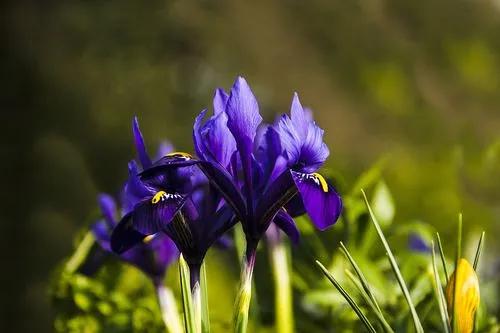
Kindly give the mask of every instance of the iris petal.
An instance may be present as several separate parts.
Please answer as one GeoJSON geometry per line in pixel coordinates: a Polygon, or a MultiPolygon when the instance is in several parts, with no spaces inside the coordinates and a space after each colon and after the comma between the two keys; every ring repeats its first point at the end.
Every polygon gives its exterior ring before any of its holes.
{"type": "Polygon", "coordinates": [[[136,245],[142,242],[146,235],[139,232],[133,227],[133,223],[132,212],[123,217],[114,229],[111,236],[111,249],[116,253],[120,254],[126,251],[136,245]]]}
{"type": "Polygon", "coordinates": [[[308,174],[292,171],[291,172],[292,176],[302,199],[306,211],[314,224],[318,229],[323,230],[334,224],[337,220],[342,210],[342,202],[339,195],[335,191],[324,179],[320,174],[308,174]]]}
{"type": "Polygon", "coordinates": [[[276,215],[273,220],[273,221],[291,240],[294,244],[298,243],[300,238],[300,234],[294,221],[292,217],[284,210],[280,210],[276,215]]]}
{"type": "Polygon", "coordinates": [[[163,230],[168,225],[184,203],[186,199],[186,197],[176,193],[167,193],[163,191],[159,191],[153,198],[147,198],[136,205],[133,212],[133,227],[142,234],[148,235],[156,233],[163,230]]]}
{"type": "Polygon", "coordinates": [[[137,117],[134,117],[133,122],[133,126],[132,124],[135,145],[139,159],[144,170],[145,169],[150,167],[152,163],[150,158],[148,154],[147,153],[143,137],[139,127],[138,121],[137,117]]]}
{"type": "Polygon", "coordinates": [[[101,212],[105,220],[108,224],[108,226],[112,228],[116,222],[115,219],[116,209],[116,205],[114,200],[110,195],[103,193],[98,195],[98,200],[101,212]]]}

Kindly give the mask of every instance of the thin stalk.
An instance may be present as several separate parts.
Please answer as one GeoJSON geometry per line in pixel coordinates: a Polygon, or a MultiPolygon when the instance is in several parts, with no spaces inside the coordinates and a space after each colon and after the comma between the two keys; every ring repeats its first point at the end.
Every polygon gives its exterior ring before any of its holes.
{"type": "Polygon", "coordinates": [[[275,290],[275,313],[276,333],[290,333],[294,332],[294,322],[293,309],[292,290],[289,265],[289,250],[285,243],[281,240],[270,241],[270,252],[272,264],[275,290]]]}
{"type": "Polygon", "coordinates": [[[85,235],[81,241],[78,245],[74,253],[67,262],[65,266],[65,271],[69,273],[74,273],[82,264],[87,257],[92,247],[95,242],[95,238],[92,232],[88,231],[85,235]]]}
{"type": "Polygon", "coordinates": [[[182,325],[177,306],[175,297],[171,289],[164,286],[161,281],[156,281],[154,283],[162,318],[166,327],[168,333],[183,333],[182,325]]]}
{"type": "Polygon", "coordinates": [[[376,229],[378,235],[385,249],[390,263],[405,298],[409,307],[410,311],[414,324],[417,333],[423,333],[424,331],[414,305],[413,304],[409,291],[398,267],[396,260],[379,224],[371,207],[366,196],[365,192],[361,190],[372,221],[376,229]]]}
{"type": "Polygon", "coordinates": [[[477,266],[478,266],[481,254],[484,246],[484,242],[485,232],[483,231],[479,240],[475,256],[473,267],[475,271],[477,270],[477,266]]]}
{"type": "Polygon", "coordinates": [[[445,333],[450,333],[449,320],[446,302],[443,291],[441,282],[438,271],[436,260],[435,249],[434,243],[433,241],[431,246],[432,250],[432,262],[434,282],[433,284],[434,286],[435,296],[438,302],[441,318],[444,330],[445,333]]]}
{"type": "Polygon", "coordinates": [[[376,307],[374,302],[366,292],[360,281],[356,278],[352,272],[346,269],[345,272],[348,277],[358,290],[366,303],[371,309],[376,316],[383,328],[385,333],[394,333],[394,332],[385,318],[379,308],[376,307]]]}
{"type": "Polygon", "coordinates": [[[358,317],[364,325],[367,330],[371,333],[377,333],[373,326],[368,319],[363,313],[352,297],[349,294],[333,276],[317,259],[316,263],[322,271],[323,273],[334,286],[341,294],[358,316],[358,317]]]}
{"type": "Polygon", "coordinates": [[[202,333],[210,333],[210,323],[208,303],[208,292],[206,272],[206,267],[204,262],[201,267],[201,274],[200,278],[201,290],[201,300],[202,306],[201,313],[201,317],[202,333]]]}
{"type": "Polygon", "coordinates": [[[438,232],[436,233],[437,239],[437,241],[439,252],[441,259],[444,272],[446,281],[446,283],[447,285],[449,281],[449,277],[447,269],[446,260],[444,253],[442,244],[440,236],[438,232]]]}
{"type": "Polygon", "coordinates": [[[379,313],[383,313],[382,312],[375,297],[372,292],[368,282],[365,277],[361,270],[345,246],[342,242],[340,242],[341,250],[350,263],[359,279],[364,290],[371,300],[378,311],[379,313]]]}
{"type": "Polygon", "coordinates": [[[193,306],[193,302],[191,293],[190,280],[190,275],[189,268],[185,260],[181,254],[179,261],[180,283],[181,288],[182,302],[183,308],[184,324],[186,333],[197,333],[196,328],[196,324],[193,306]]]}
{"type": "Polygon", "coordinates": [[[247,246],[245,258],[242,264],[241,271],[239,292],[238,293],[235,304],[234,317],[234,333],[246,333],[248,324],[249,311],[252,289],[252,277],[255,264],[256,250],[256,246],[247,246]]]}

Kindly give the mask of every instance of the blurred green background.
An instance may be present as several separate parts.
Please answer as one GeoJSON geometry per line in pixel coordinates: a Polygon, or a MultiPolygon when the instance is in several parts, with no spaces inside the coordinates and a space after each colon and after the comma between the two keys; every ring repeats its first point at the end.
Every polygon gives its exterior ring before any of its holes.
{"type": "Polygon", "coordinates": [[[329,162],[339,176],[339,189],[349,188],[357,176],[383,156],[386,160],[384,176],[397,202],[396,222],[416,218],[434,224],[447,240],[452,238],[457,213],[463,211],[466,231],[485,228],[489,236],[486,251],[493,256],[500,248],[494,239],[500,228],[500,1],[427,0],[421,1],[378,0],[362,1],[322,0],[302,1],[111,1],[4,1],[0,10],[2,47],[0,52],[2,127],[2,173],[0,241],[2,254],[0,332],[52,332],[52,314],[47,288],[51,270],[72,251],[74,235],[96,214],[95,196],[99,191],[115,192],[127,175],[126,162],[134,156],[130,127],[132,116],[137,114],[151,149],[162,138],[169,138],[179,149],[191,151],[191,128],[194,116],[202,109],[209,106],[214,87],[229,88],[237,74],[245,76],[253,88],[265,119],[272,120],[276,113],[287,112],[293,91],[298,91],[304,104],[314,109],[317,121],[326,131],[326,138],[332,153],[329,162]]]}

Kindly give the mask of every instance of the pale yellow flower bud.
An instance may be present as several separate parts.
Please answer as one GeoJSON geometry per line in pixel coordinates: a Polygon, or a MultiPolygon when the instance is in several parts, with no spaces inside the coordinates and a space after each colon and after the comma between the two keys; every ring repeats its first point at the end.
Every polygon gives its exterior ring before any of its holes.
{"type": "Polygon", "coordinates": [[[457,290],[455,296],[455,309],[454,313],[457,319],[458,331],[460,333],[471,333],[474,326],[475,313],[478,307],[480,299],[480,294],[478,278],[473,268],[466,259],[460,259],[456,270],[452,274],[446,287],[446,297],[450,318],[452,317],[454,284],[456,275],[457,290]]]}

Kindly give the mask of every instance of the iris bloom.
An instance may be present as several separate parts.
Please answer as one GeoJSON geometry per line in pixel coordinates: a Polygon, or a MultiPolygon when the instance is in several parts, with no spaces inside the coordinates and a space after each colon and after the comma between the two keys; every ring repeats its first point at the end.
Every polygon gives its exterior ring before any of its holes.
{"type": "Polygon", "coordinates": [[[113,234],[111,245],[115,252],[122,253],[137,244],[146,240],[155,239],[166,233],[175,243],[190,267],[193,287],[198,282],[200,266],[209,247],[221,237],[236,221],[229,207],[223,204],[220,194],[207,180],[203,173],[196,167],[189,167],[196,162],[187,153],[172,152],[165,155],[162,160],[162,164],[181,164],[186,168],[171,168],[163,169],[151,168],[153,164],[147,153],[143,138],[135,119],[133,129],[136,147],[143,169],[140,173],[135,163],[129,164],[130,176],[124,191],[124,196],[127,200],[128,211],[118,225],[113,234]]]}
{"type": "MultiPolygon", "coordinates": [[[[173,242],[166,236],[158,237],[147,243],[143,243],[120,254],[120,259],[137,267],[151,278],[155,285],[160,284],[163,279],[167,267],[177,260],[178,252],[173,242]]],[[[118,222],[116,218],[117,212],[116,204],[112,197],[106,194],[100,194],[98,199],[103,218],[92,226],[92,231],[100,247],[107,252],[112,253],[110,244],[112,231],[116,226],[118,222]]]]}

